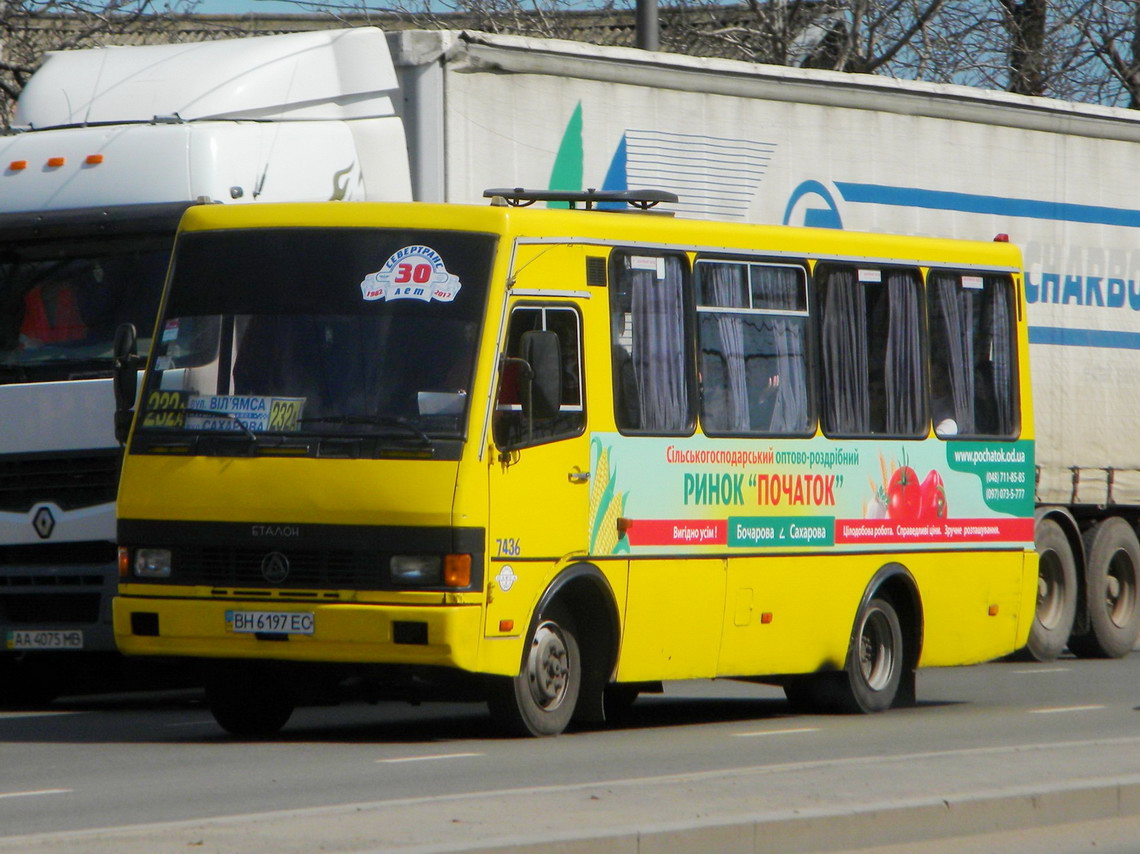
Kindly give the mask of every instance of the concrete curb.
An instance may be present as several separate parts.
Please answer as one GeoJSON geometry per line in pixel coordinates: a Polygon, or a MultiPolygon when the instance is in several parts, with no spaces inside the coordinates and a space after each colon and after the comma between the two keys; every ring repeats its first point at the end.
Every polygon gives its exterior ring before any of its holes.
{"type": "Polygon", "coordinates": [[[401,849],[404,854],[636,854],[691,854],[707,852],[722,854],[818,854],[1004,832],[1046,828],[1079,822],[1140,817],[1140,776],[1112,782],[1069,787],[1012,789],[973,796],[921,799],[906,803],[882,804],[842,810],[794,811],[788,814],[776,813],[699,826],[690,823],[551,838],[507,839],[462,846],[432,846],[401,849]]]}

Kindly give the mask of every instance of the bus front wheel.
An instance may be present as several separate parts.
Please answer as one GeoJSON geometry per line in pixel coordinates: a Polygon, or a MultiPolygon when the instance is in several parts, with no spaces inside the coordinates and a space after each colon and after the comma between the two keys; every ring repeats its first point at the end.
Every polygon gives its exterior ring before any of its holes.
{"type": "Polygon", "coordinates": [[[205,683],[207,704],[217,723],[230,734],[245,738],[267,738],[282,730],[294,711],[294,701],[284,681],[271,670],[258,667],[226,664],[212,666],[207,672],[205,683]]]}
{"type": "Polygon", "coordinates": [[[488,704],[493,717],[509,733],[514,735],[547,736],[560,734],[570,723],[580,691],[582,663],[573,618],[564,609],[554,606],[546,610],[538,621],[523,659],[520,671],[515,677],[495,680],[491,683],[488,704]]]}

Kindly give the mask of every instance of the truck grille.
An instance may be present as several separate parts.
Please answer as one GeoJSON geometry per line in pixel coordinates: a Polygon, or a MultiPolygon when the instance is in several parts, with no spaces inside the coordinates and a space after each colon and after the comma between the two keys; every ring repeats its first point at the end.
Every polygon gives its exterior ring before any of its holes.
{"type": "Polygon", "coordinates": [[[47,594],[36,593],[32,594],[0,594],[0,617],[7,623],[24,625],[50,623],[94,623],[99,622],[101,598],[101,593],[87,593],[47,594]]]}
{"type": "Polygon", "coordinates": [[[64,510],[72,510],[115,501],[121,454],[118,449],[104,451],[91,451],[78,455],[62,454],[27,456],[9,456],[0,458],[0,510],[8,512],[26,512],[39,502],[51,501],[64,510]]]}

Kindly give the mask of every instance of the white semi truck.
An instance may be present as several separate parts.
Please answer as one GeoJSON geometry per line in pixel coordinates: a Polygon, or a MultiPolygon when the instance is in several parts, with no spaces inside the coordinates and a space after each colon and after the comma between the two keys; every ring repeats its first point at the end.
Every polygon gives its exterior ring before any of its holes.
{"type": "Polygon", "coordinates": [[[555,41],[451,31],[382,32],[361,28],[177,45],[52,53],[20,99],[14,136],[0,137],[0,635],[0,692],[46,695],[82,653],[112,651],[108,606],[115,587],[113,502],[117,465],[109,360],[115,325],[131,319],[147,338],[174,223],[188,204],[327,199],[407,199],[480,203],[485,187],[511,185],[562,190],[660,188],[680,194],[677,215],[989,239],[1002,232],[1025,249],[1036,406],[1038,538],[1042,558],[1038,617],[1028,650],[1042,660],[1070,648],[1079,654],[1118,656],[1132,649],[1138,634],[1140,464],[1128,441],[1140,417],[1133,377],[1140,375],[1140,218],[1131,187],[1140,162],[1140,113],[971,89],[555,41]]]}

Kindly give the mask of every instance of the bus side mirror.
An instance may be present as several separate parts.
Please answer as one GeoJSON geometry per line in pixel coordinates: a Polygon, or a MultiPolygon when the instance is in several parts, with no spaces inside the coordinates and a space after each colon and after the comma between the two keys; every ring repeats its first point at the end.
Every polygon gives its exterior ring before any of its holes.
{"type": "Polygon", "coordinates": [[[524,417],[549,418],[558,414],[561,401],[561,360],[559,338],[556,332],[534,330],[523,333],[520,340],[520,356],[530,367],[533,379],[523,386],[522,403],[524,417]]]}
{"type": "Polygon", "coordinates": [[[114,340],[114,361],[113,384],[116,406],[114,418],[114,430],[117,441],[124,444],[129,433],[138,387],[137,373],[142,361],[137,354],[137,331],[133,324],[125,323],[117,328],[114,340]]]}

